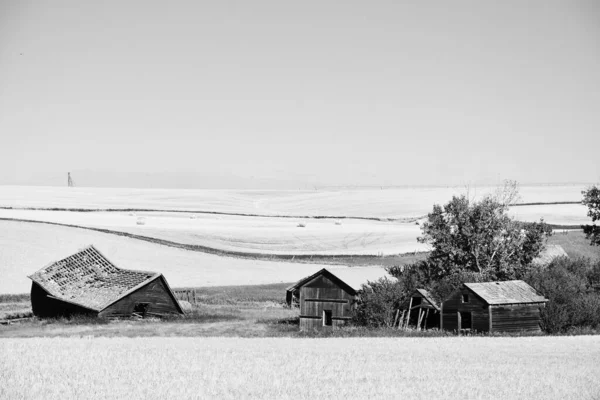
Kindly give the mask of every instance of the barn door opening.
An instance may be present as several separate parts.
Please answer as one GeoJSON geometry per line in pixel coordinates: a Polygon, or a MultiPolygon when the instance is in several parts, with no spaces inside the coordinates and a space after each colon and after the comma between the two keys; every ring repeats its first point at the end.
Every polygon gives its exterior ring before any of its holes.
{"type": "Polygon", "coordinates": [[[323,326],[332,326],[332,310],[323,310],[323,326]]]}
{"type": "Polygon", "coordinates": [[[148,312],[150,307],[150,303],[145,303],[139,302],[141,303],[135,303],[134,309],[134,313],[140,314],[143,316],[141,317],[146,317],[147,312],[148,312]]]}
{"type": "Polygon", "coordinates": [[[472,313],[470,312],[459,312],[460,329],[467,329],[471,330],[472,328],[472,313]]]}

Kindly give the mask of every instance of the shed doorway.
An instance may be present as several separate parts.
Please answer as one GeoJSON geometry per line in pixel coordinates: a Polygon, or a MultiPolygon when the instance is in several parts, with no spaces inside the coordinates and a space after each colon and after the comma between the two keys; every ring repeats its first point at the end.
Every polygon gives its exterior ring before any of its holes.
{"type": "Polygon", "coordinates": [[[470,312],[458,312],[459,328],[460,329],[464,330],[466,329],[471,330],[472,328],[472,313],[470,312]]]}
{"type": "Polygon", "coordinates": [[[323,326],[332,326],[332,310],[323,310],[323,326]]]}

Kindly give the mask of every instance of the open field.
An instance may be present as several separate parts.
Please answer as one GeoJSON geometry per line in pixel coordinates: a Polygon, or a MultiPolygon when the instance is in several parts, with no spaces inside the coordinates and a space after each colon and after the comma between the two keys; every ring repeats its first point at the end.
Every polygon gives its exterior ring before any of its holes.
{"type": "Polygon", "coordinates": [[[542,205],[520,206],[511,208],[508,214],[517,220],[528,222],[535,222],[543,218],[545,222],[556,225],[579,225],[591,223],[591,218],[587,216],[588,208],[581,204],[544,204],[542,205]]]}
{"type": "Polygon", "coordinates": [[[292,282],[311,274],[324,267],[333,268],[343,268],[338,266],[244,259],[225,257],[173,248],[128,238],[90,231],[50,225],[0,221],[0,263],[2,274],[0,281],[0,293],[20,293],[29,292],[31,283],[27,276],[51,262],[65,257],[92,243],[115,264],[124,268],[163,272],[172,287],[190,287],[272,283],[283,282],[292,282]]]}
{"type": "MultiPolygon", "coordinates": [[[[135,208],[159,210],[183,210],[264,215],[323,216],[340,216],[390,218],[415,217],[421,216],[430,211],[434,203],[443,204],[453,196],[466,193],[466,187],[414,187],[382,189],[340,189],[309,191],[195,190],[139,189],[43,187],[0,186],[0,207],[35,207],[46,208],[55,207],[85,209],[124,209],[135,208]]],[[[574,184],[572,185],[553,185],[521,186],[521,202],[527,203],[572,202],[581,202],[581,192],[588,184],[574,184]]],[[[479,187],[471,186],[469,190],[469,197],[475,198],[493,191],[493,187],[479,187]]]]}
{"type": "Polygon", "coordinates": [[[119,212],[80,212],[58,211],[10,210],[0,210],[0,218],[12,218],[24,220],[40,221],[112,230],[193,245],[202,246],[229,252],[241,252],[263,254],[287,254],[292,255],[311,254],[334,255],[362,255],[399,254],[418,251],[428,251],[429,247],[416,241],[420,233],[420,227],[414,223],[390,222],[348,219],[342,221],[333,219],[307,219],[264,217],[246,217],[242,216],[155,212],[139,212],[135,213],[119,212]]]}
{"type": "Polygon", "coordinates": [[[575,337],[469,338],[380,338],[310,339],[275,338],[262,339],[220,338],[68,338],[6,339],[0,340],[0,397],[38,399],[116,398],[143,399],[176,398],[285,398],[301,399],[324,398],[397,398],[416,399],[447,398],[490,399],[596,399],[600,394],[600,336],[580,336],[575,337]]]}

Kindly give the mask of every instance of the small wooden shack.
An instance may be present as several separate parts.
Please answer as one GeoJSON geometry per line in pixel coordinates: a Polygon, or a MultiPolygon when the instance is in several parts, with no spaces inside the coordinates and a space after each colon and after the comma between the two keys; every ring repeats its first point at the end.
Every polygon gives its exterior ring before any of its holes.
{"type": "Polygon", "coordinates": [[[469,330],[483,332],[510,332],[525,331],[534,332],[540,330],[540,311],[548,300],[536,292],[530,285],[520,280],[478,283],[465,283],[447,299],[443,302],[442,309],[441,328],[447,330],[469,330]]]}
{"type": "Polygon", "coordinates": [[[426,289],[416,289],[405,303],[401,307],[402,312],[400,320],[400,326],[406,327],[413,326],[418,329],[439,328],[440,318],[440,306],[426,289]]]}
{"type": "Polygon", "coordinates": [[[79,314],[94,316],[158,316],[168,314],[182,314],[183,311],[162,274],[153,272],[121,269],[115,266],[94,247],[90,246],[66,258],[55,262],[29,276],[32,281],[31,300],[34,315],[41,317],[69,316],[79,314]]]}
{"type": "Polygon", "coordinates": [[[333,270],[323,269],[312,275],[302,279],[295,284],[287,288],[286,298],[288,305],[293,306],[298,303],[300,310],[300,330],[316,330],[331,329],[344,325],[351,317],[352,310],[355,306],[355,302],[363,284],[376,281],[382,278],[394,279],[381,267],[353,267],[333,270]]]}

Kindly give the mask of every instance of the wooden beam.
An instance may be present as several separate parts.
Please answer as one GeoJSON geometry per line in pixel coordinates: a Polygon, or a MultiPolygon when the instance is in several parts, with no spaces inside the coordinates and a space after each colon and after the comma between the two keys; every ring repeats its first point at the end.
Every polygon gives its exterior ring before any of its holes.
{"type": "Polygon", "coordinates": [[[408,309],[406,320],[406,323],[405,327],[408,328],[409,320],[410,320],[410,316],[411,306],[412,308],[413,297],[411,296],[408,309]]]}
{"type": "Polygon", "coordinates": [[[419,312],[417,324],[417,330],[420,331],[421,329],[422,317],[423,319],[424,314],[424,310],[421,308],[419,308],[419,312]]]}
{"type": "Polygon", "coordinates": [[[458,326],[457,327],[459,337],[460,335],[462,323],[461,316],[460,312],[457,311],[457,322],[458,326]]]}
{"type": "Polygon", "coordinates": [[[489,328],[488,326],[489,334],[491,335],[493,331],[493,316],[492,318],[493,312],[493,307],[494,306],[490,305],[488,307],[489,328]]]}
{"type": "Polygon", "coordinates": [[[424,330],[426,330],[427,324],[428,315],[430,310],[431,309],[427,308],[426,314],[424,318],[424,330]]]}
{"type": "Polygon", "coordinates": [[[395,327],[398,321],[399,313],[400,309],[397,309],[396,314],[395,312],[395,316],[392,326],[392,328],[395,327]]]}
{"type": "Polygon", "coordinates": [[[405,310],[403,310],[400,318],[398,322],[398,324],[397,328],[400,329],[401,329],[402,326],[404,321],[405,310]]]}

